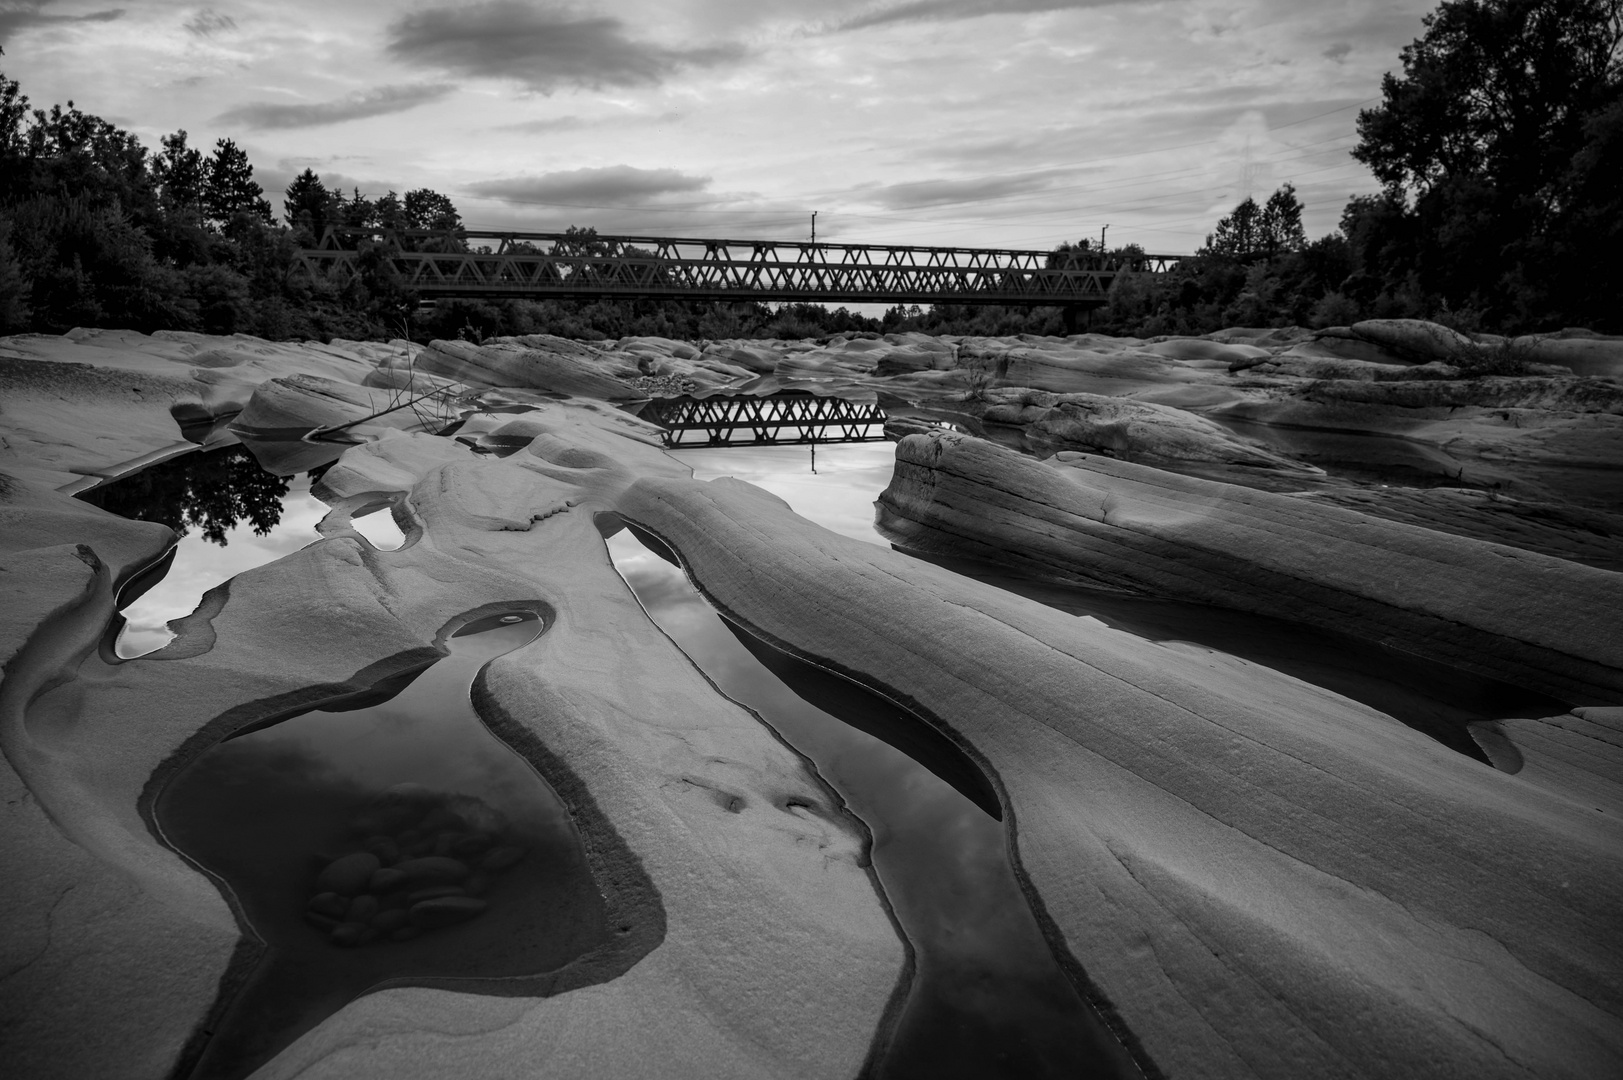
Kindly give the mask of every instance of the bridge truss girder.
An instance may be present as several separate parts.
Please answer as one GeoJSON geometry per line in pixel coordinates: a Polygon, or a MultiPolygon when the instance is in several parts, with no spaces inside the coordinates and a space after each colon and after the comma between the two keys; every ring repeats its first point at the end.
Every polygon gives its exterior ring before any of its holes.
{"type": "Polygon", "coordinates": [[[823,301],[827,302],[1091,307],[1102,305],[1116,276],[1129,272],[1162,272],[1178,261],[1176,255],[1113,259],[1082,252],[1058,256],[1046,251],[615,236],[599,237],[587,244],[567,234],[400,231],[393,233],[329,229],[320,248],[300,250],[297,265],[311,280],[342,287],[362,276],[362,252],[341,246],[344,241],[369,242],[369,258],[384,258],[404,285],[425,298],[460,296],[494,298],[569,299],[607,298],[733,301],[823,301]],[[467,250],[469,239],[497,240],[497,246],[467,250]]]}
{"type": "Polygon", "coordinates": [[[641,409],[640,417],[665,427],[664,442],[670,447],[725,446],[881,441],[886,415],[878,405],[804,394],[784,394],[764,397],[728,397],[655,399],[641,409]],[[686,440],[688,434],[699,434],[702,439],[686,440]],[[742,440],[735,436],[746,432],[751,436],[742,440]],[[783,434],[790,430],[797,432],[791,437],[783,434]]]}

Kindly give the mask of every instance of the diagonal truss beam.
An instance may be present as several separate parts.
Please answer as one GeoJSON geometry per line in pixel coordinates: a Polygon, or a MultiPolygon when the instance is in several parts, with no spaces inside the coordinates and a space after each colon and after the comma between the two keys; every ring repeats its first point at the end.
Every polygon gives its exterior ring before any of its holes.
{"type": "Polygon", "coordinates": [[[384,266],[421,297],[458,296],[546,299],[622,298],[696,300],[765,300],[929,304],[939,303],[1077,307],[1103,304],[1115,279],[1127,273],[1163,273],[1177,266],[1179,255],[1108,256],[1089,252],[1056,253],[1017,249],[959,248],[604,235],[583,243],[579,236],[559,233],[379,231],[329,228],[317,248],[299,250],[294,269],[314,282],[343,287],[363,278],[363,257],[384,266]]]}
{"type": "Polygon", "coordinates": [[[665,428],[663,438],[667,446],[712,446],[869,441],[882,441],[886,414],[879,406],[801,393],[754,397],[726,397],[657,399],[648,403],[638,415],[665,428]]]}

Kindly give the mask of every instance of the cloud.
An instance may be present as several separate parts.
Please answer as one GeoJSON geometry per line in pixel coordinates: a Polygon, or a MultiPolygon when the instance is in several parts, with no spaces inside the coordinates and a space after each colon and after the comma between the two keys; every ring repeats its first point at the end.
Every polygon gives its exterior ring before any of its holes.
{"type": "Polygon", "coordinates": [[[110,9],[78,15],[51,14],[44,11],[50,0],[0,0],[0,45],[4,44],[20,31],[34,27],[97,22],[111,22],[124,16],[124,8],[110,9]]]}
{"type": "Polygon", "coordinates": [[[196,36],[209,38],[218,33],[237,28],[234,19],[229,16],[218,13],[211,9],[204,9],[182,25],[186,30],[196,36]]]}
{"type": "Polygon", "coordinates": [[[951,21],[1003,14],[1024,14],[1119,5],[1133,0],[907,0],[899,4],[885,4],[838,24],[835,29],[843,31],[907,22],[928,21],[951,21]]]}
{"type": "Polygon", "coordinates": [[[1323,50],[1322,55],[1325,57],[1338,63],[1343,62],[1352,51],[1352,46],[1345,42],[1338,42],[1323,50]]]}
{"type": "Polygon", "coordinates": [[[655,202],[660,196],[700,191],[709,185],[711,178],[686,174],[672,168],[640,169],[625,164],[600,168],[588,168],[474,183],[466,188],[472,193],[515,203],[604,207],[655,202]]]}
{"type": "Polygon", "coordinates": [[[458,8],[430,8],[404,16],[389,27],[388,53],[399,60],[432,65],[465,76],[512,78],[543,94],[567,85],[593,89],[659,84],[682,68],[712,66],[741,57],[742,47],[728,44],[691,48],[673,48],[628,37],[622,21],[611,16],[591,15],[514,0],[487,0],[458,8]]]}
{"type": "Polygon", "coordinates": [[[327,125],[405,111],[444,97],[456,88],[446,84],[418,84],[385,86],[326,102],[295,104],[267,102],[252,102],[232,108],[214,118],[214,122],[228,125],[243,125],[256,130],[301,128],[327,125]]]}
{"type": "Polygon", "coordinates": [[[597,130],[606,127],[620,127],[669,124],[681,120],[683,116],[682,112],[669,111],[658,114],[636,114],[603,117],[565,116],[535,119],[499,125],[492,130],[540,134],[580,130],[597,130]]]}
{"type": "Polygon", "coordinates": [[[1045,170],[1040,173],[1015,176],[984,177],[958,180],[929,180],[881,186],[858,192],[864,201],[893,210],[916,209],[936,206],[980,202],[1045,189],[1060,172],[1056,170],[1045,170]]]}

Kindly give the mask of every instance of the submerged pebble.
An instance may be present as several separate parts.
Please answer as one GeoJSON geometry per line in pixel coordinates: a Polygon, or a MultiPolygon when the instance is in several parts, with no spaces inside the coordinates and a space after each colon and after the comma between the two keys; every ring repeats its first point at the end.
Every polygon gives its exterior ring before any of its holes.
{"type": "Polygon", "coordinates": [[[487,871],[502,871],[516,864],[523,858],[523,850],[515,846],[504,846],[487,853],[480,862],[481,868],[487,871]]]}
{"type": "Polygon", "coordinates": [[[374,872],[369,883],[369,889],[373,892],[386,892],[404,884],[407,880],[406,875],[398,870],[386,867],[374,872]]]}
{"type": "Polygon", "coordinates": [[[348,909],[348,902],[336,892],[329,891],[319,893],[311,898],[307,908],[312,912],[336,919],[345,915],[348,909]]]}
{"type": "Polygon", "coordinates": [[[410,920],[408,912],[400,907],[379,911],[371,921],[371,925],[380,931],[387,933],[406,925],[410,920]]]}
{"type": "Polygon", "coordinates": [[[351,821],[357,851],[316,855],[316,873],[303,917],[335,946],[353,948],[380,942],[403,942],[466,922],[488,910],[488,901],[479,897],[491,887],[492,879],[523,860],[525,849],[507,841],[508,824],[500,813],[477,797],[433,791],[424,785],[404,783],[384,791],[351,821]]]}
{"type": "Polygon", "coordinates": [[[462,888],[454,885],[441,885],[415,891],[407,895],[407,904],[414,904],[426,900],[452,896],[465,896],[469,894],[462,888]]]}
{"type": "Polygon", "coordinates": [[[442,856],[428,856],[401,861],[394,868],[411,881],[454,882],[467,877],[470,871],[468,865],[453,858],[442,856]]]}
{"type": "Polygon", "coordinates": [[[435,928],[452,925],[465,921],[483,912],[487,906],[486,902],[477,898],[462,896],[448,896],[424,901],[412,905],[410,916],[413,923],[424,928],[435,928]]]}
{"type": "Polygon", "coordinates": [[[377,856],[367,852],[357,852],[339,858],[328,865],[317,879],[317,885],[319,889],[345,896],[353,896],[366,888],[372,874],[381,867],[377,856]]]}
{"type": "Polygon", "coordinates": [[[359,924],[346,922],[335,926],[330,933],[330,939],[334,944],[347,947],[358,945],[365,928],[359,924]]]}

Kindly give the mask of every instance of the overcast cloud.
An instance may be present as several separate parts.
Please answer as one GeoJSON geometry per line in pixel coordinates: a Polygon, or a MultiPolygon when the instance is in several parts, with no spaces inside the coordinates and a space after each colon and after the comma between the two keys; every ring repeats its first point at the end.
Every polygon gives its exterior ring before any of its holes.
{"type": "Polygon", "coordinates": [[[25,29],[69,25],[77,23],[104,23],[119,19],[125,12],[120,8],[99,10],[81,13],[46,10],[52,6],[48,0],[0,0],[0,47],[8,44],[14,35],[25,29]]]}
{"type": "Polygon", "coordinates": [[[404,111],[447,96],[454,88],[447,84],[384,86],[332,101],[308,103],[251,102],[234,107],[214,118],[216,123],[229,127],[243,127],[253,130],[288,129],[328,125],[404,111]]]}
{"type": "Polygon", "coordinates": [[[426,186],[451,196],[471,226],[547,230],[576,225],[651,234],[793,239],[807,235],[814,210],[819,237],[865,242],[1044,248],[1109,229],[1109,239],[1172,252],[1192,250],[1235,203],[1292,182],[1305,203],[1310,236],[1333,229],[1348,198],[1379,186],[1351,156],[1358,110],[1378,100],[1380,82],[1438,0],[596,0],[574,3],[545,0],[282,0],[276,6],[245,0],[0,0],[1,67],[41,107],[68,101],[127,126],[149,146],[181,127],[199,147],[230,136],[249,153],[274,206],[299,162],[372,195],[426,186]]]}
{"type": "Polygon", "coordinates": [[[839,23],[838,30],[851,30],[914,21],[939,21],[969,19],[992,15],[1024,14],[1106,6],[1123,3],[1144,2],[1144,0],[909,0],[901,3],[882,3],[839,23]]]}
{"type": "Polygon", "coordinates": [[[463,76],[508,78],[545,93],[568,85],[591,89],[656,85],[686,66],[704,67],[739,58],[743,50],[735,44],[718,43],[695,47],[672,47],[630,37],[621,19],[519,0],[489,0],[459,7],[428,8],[407,15],[389,26],[388,53],[396,58],[431,65],[463,76]]]}
{"type": "Polygon", "coordinates": [[[473,183],[468,188],[476,193],[514,203],[576,204],[593,207],[645,203],[664,195],[697,192],[710,185],[710,177],[688,175],[674,169],[639,169],[625,164],[600,168],[587,168],[473,183]]]}

